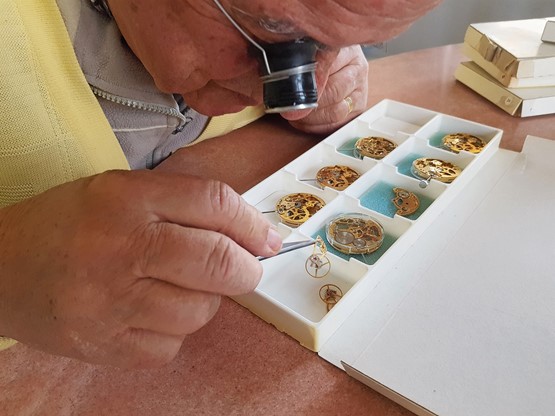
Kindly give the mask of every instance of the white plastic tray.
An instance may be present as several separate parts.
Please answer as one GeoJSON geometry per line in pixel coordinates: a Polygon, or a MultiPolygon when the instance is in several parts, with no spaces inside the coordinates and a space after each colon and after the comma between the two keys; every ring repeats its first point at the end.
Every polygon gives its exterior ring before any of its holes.
{"type": "Polygon", "coordinates": [[[306,222],[295,229],[281,223],[276,213],[267,214],[286,241],[302,240],[324,234],[325,225],[337,215],[349,212],[358,212],[372,216],[383,226],[385,233],[384,243],[377,251],[364,257],[343,255],[328,245],[331,272],[321,280],[310,277],[305,270],[305,262],[313,249],[308,247],[263,261],[264,273],[261,281],[254,293],[233,298],[257,315],[299,341],[304,346],[316,352],[349,316],[357,306],[383,279],[387,279],[387,273],[408,250],[420,250],[414,243],[453,199],[465,188],[498,148],[502,133],[499,129],[390,100],[384,100],[242,195],[245,200],[262,211],[272,211],[278,199],[287,194],[305,192],[317,195],[327,204],[306,222]],[[433,157],[454,163],[464,170],[450,185],[433,180],[425,190],[419,187],[419,180],[410,173],[411,162],[418,157],[433,157]],[[361,177],[344,191],[322,188],[313,180],[320,168],[336,164],[349,166],[361,173],[361,177]],[[398,147],[383,159],[357,158],[352,154],[356,139],[367,136],[382,136],[396,143],[398,147]],[[441,148],[441,138],[446,134],[459,132],[468,133],[479,137],[488,143],[478,155],[463,151],[457,154],[441,148]],[[394,187],[401,187],[418,195],[422,204],[417,212],[407,217],[398,216],[386,192],[394,187]],[[319,296],[319,288],[329,282],[342,288],[344,296],[329,312],[319,296]]]}

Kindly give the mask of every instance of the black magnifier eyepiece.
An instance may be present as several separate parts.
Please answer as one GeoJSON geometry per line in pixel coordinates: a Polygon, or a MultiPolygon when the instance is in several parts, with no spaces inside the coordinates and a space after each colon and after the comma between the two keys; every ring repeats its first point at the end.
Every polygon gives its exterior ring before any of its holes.
{"type": "Polygon", "coordinates": [[[315,75],[317,46],[315,41],[309,38],[302,38],[287,42],[260,44],[247,33],[232,17],[221,4],[219,0],[213,0],[216,5],[236,29],[258,50],[260,63],[263,73],[262,79],[265,109],[269,113],[275,113],[317,107],[317,87],[315,75]]]}
{"type": "Polygon", "coordinates": [[[261,45],[265,51],[267,62],[261,62],[264,100],[266,112],[273,113],[317,107],[318,94],[315,75],[316,63],[315,58],[317,50],[317,45],[313,40],[303,38],[292,41],[261,45]],[[268,66],[271,72],[268,74],[268,66]]]}

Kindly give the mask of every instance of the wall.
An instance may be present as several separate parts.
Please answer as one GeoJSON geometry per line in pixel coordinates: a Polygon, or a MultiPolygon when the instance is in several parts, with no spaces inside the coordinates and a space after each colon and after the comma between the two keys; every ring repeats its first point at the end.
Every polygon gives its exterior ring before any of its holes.
{"type": "Polygon", "coordinates": [[[454,43],[459,43],[463,41],[466,29],[470,23],[510,20],[544,17],[555,17],[555,0],[445,0],[438,7],[415,23],[408,31],[378,47],[365,47],[365,52],[369,58],[384,56],[412,50],[454,43]]]}

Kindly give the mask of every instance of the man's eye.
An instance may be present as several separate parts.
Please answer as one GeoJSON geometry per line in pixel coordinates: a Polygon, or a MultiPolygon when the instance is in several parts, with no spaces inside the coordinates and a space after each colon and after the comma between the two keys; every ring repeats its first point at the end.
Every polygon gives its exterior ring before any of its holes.
{"type": "Polygon", "coordinates": [[[315,45],[317,50],[320,51],[326,51],[330,49],[329,46],[319,42],[315,41],[315,45]]]}

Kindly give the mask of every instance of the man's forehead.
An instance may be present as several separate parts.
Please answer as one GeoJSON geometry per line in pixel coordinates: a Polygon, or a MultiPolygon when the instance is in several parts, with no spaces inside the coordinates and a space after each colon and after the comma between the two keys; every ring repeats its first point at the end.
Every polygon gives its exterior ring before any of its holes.
{"type": "Polygon", "coordinates": [[[359,4],[365,4],[365,0],[351,0],[350,9],[346,9],[343,5],[346,0],[322,0],[318,1],[310,0],[283,0],[279,1],[271,0],[232,0],[232,9],[241,16],[252,23],[256,23],[261,28],[270,32],[282,34],[302,32],[309,30],[317,30],[329,24],[330,19],[326,19],[327,12],[334,9],[339,9],[340,14],[334,16],[334,23],[341,24],[342,18],[348,17],[343,15],[348,15],[352,18],[359,14],[363,14],[364,8],[358,10],[352,6],[359,4]]]}
{"type": "Polygon", "coordinates": [[[239,22],[246,22],[250,25],[253,25],[265,32],[278,35],[290,35],[303,33],[302,25],[286,16],[281,16],[274,10],[274,12],[265,10],[249,11],[233,5],[232,14],[239,22]]]}
{"type": "Polygon", "coordinates": [[[394,36],[431,8],[438,4],[442,0],[278,0],[231,0],[232,7],[238,20],[244,20],[250,27],[257,26],[253,29],[259,35],[265,32],[269,37],[288,34],[292,37],[309,36],[324,44],[334,46],[343,46],[351,44],[362,43],[380,42],[394,36]]]}

